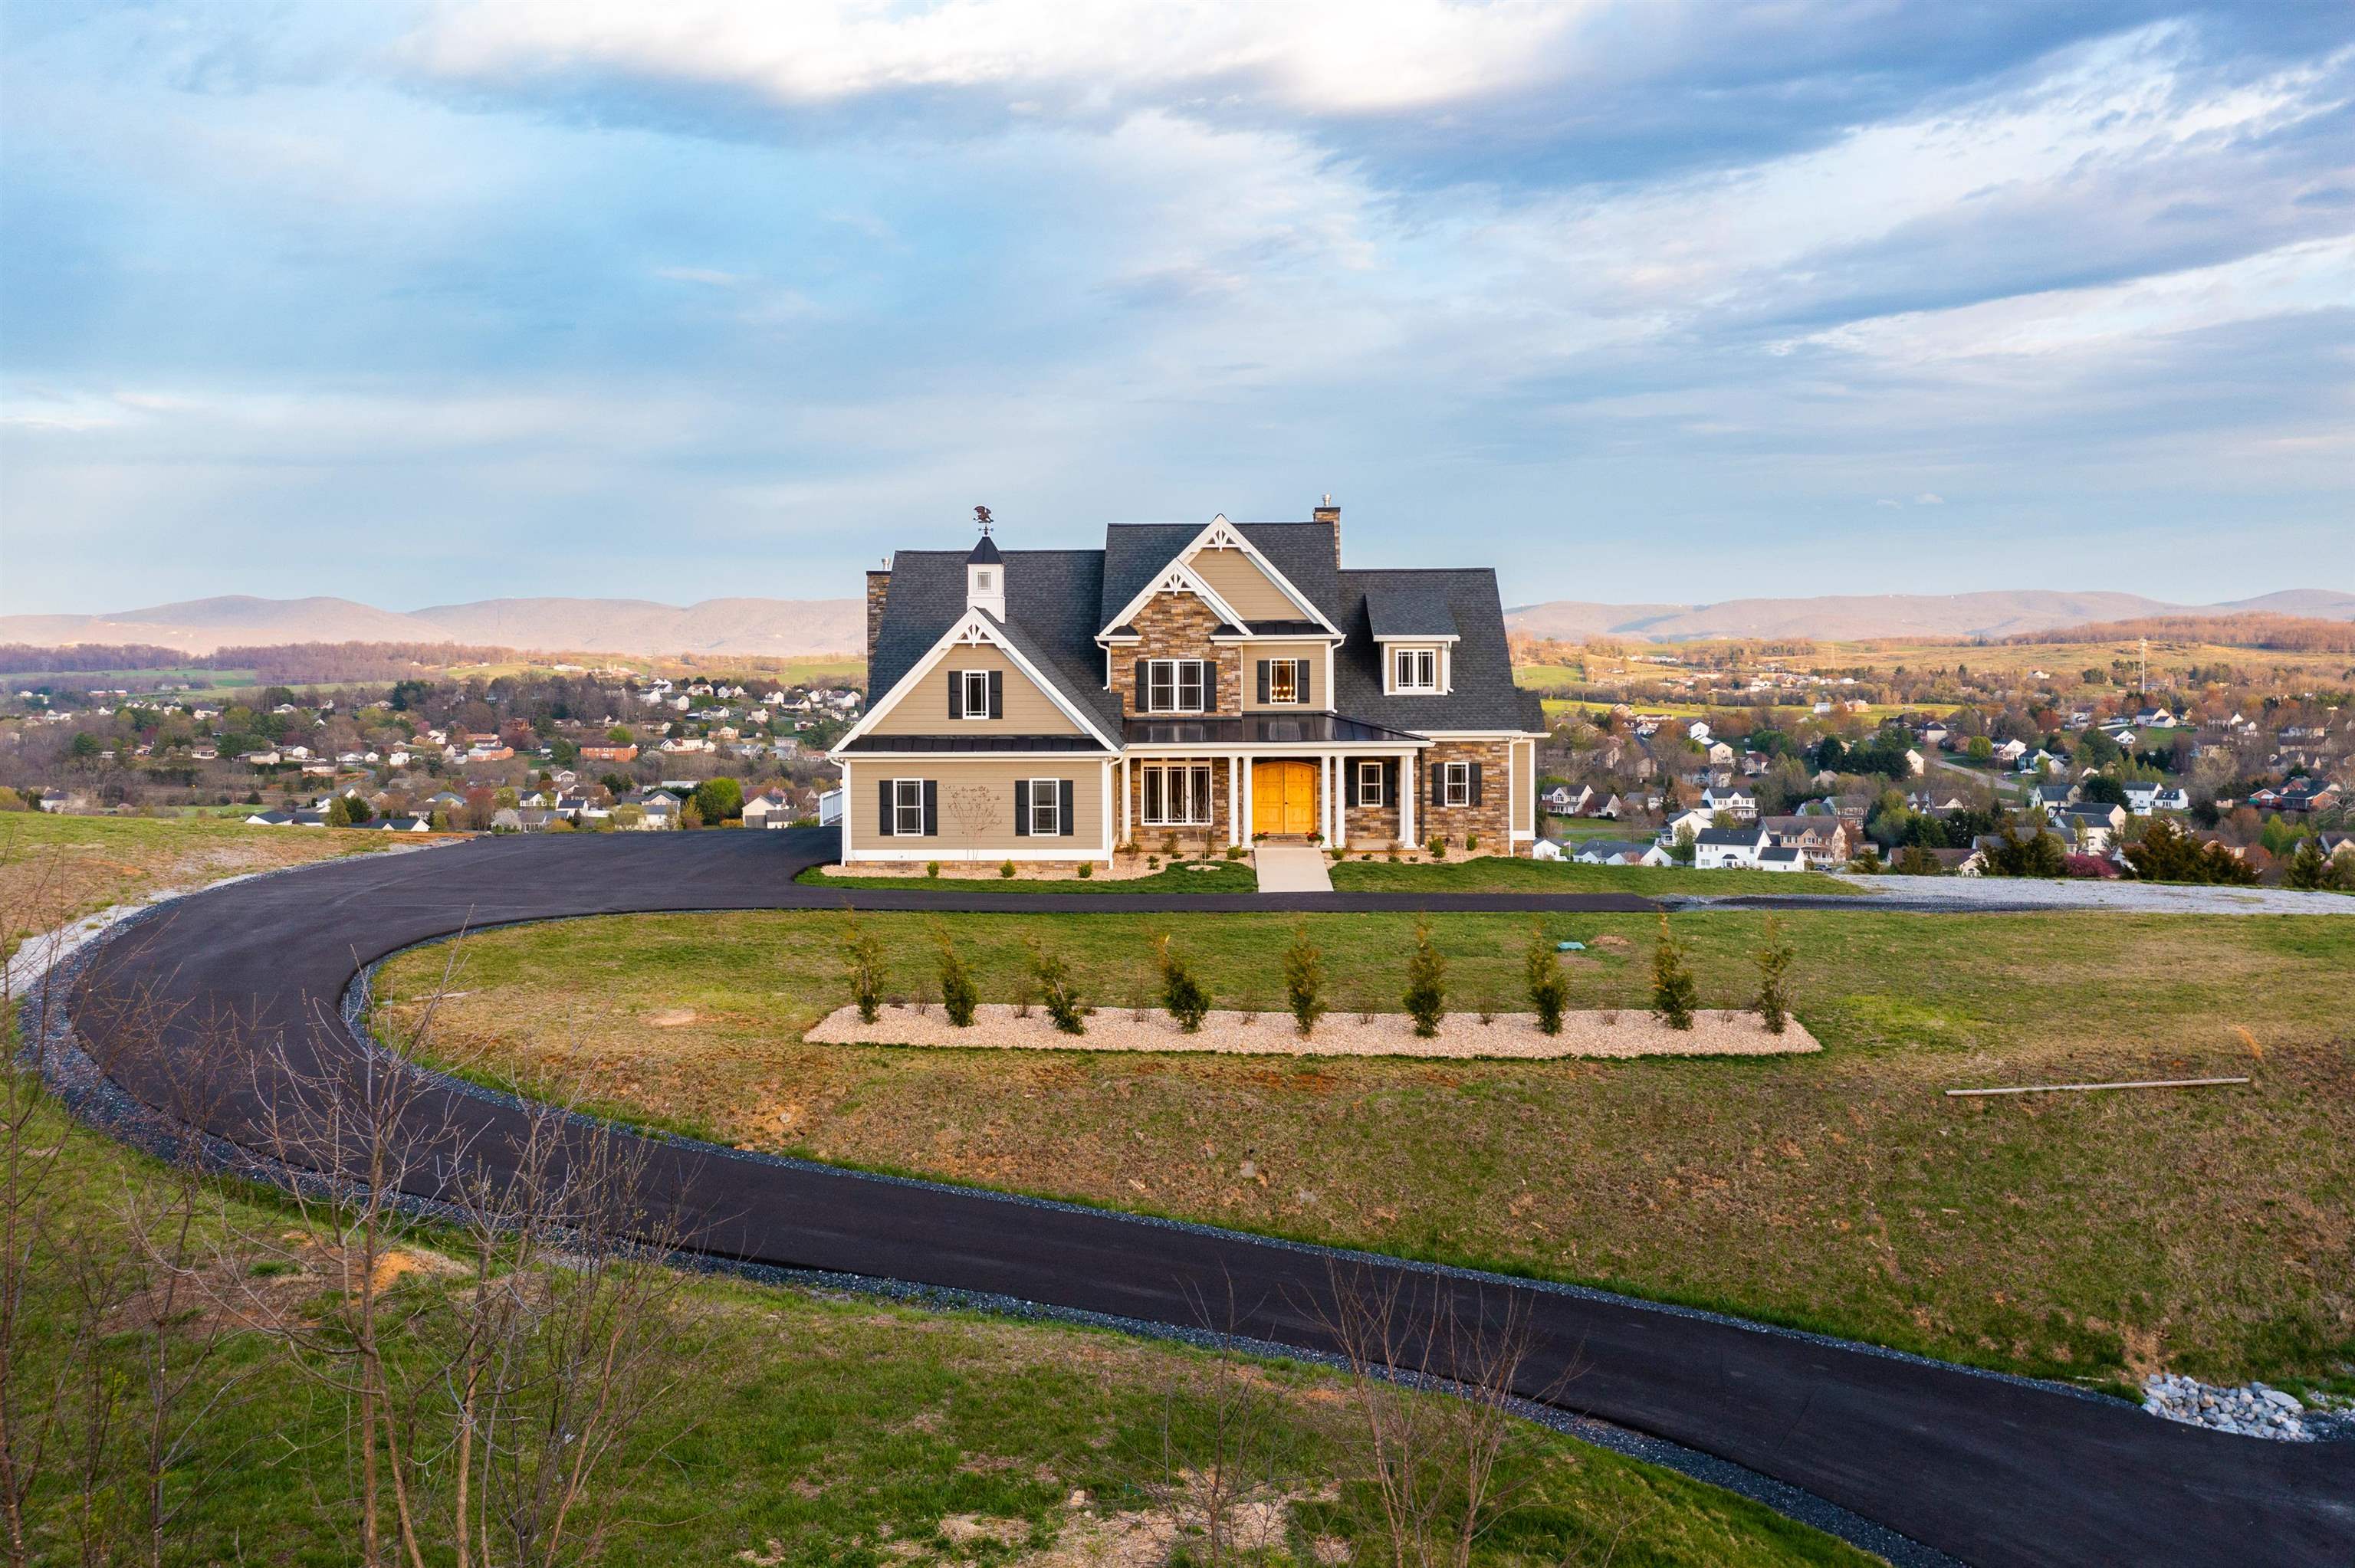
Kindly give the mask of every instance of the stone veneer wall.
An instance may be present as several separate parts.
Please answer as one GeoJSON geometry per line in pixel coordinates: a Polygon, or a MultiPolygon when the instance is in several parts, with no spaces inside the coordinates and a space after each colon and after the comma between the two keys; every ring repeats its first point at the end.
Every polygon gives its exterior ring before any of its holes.
{"type": "MultiPolygon", "coordinates": [[[[1384,849],[1398,839],[1400,811],[1396,806],[1385,807],[1359,806],[1352,804],[1346,806],[1345,840],[1352,848],[1384,849]]],[[[1418,827],[1423,813],[1418,810],[1418,827]]]]}
{"type": "Polygon", "coordinates": [[[1511,814],[1510,742],[1499,741],[1438,741],[1423,754],[1415,812],[1417,840],[1426,843],[1433,834],[1444,834],[1454,850],[1462,851],[1467,834],[1477,834],[1482,853],[1516,853],[1510,836],[1511,814]],[[1432,804],[1432,780],[1436,770],[1449,761],[1476,761],[1482,768],[1482,804],[1477,807],[1442,807],[1432,804]]]}
{"type": "Polygon", "coordinates": [[[1157,593],[1131,620],[1141,639],[1136,643],[1114,646],[1114,683],[1121,694],[1124,715],[1139,715],[1134,667],[1138,660],[1160,658],[1210,659],[1216,662],[1216,699],[1210,711],[1231,716],[1241,711],[1241,652],[1235,644],[1212,645],[1209,633],[1220,623],[1218,615],[1190,593],[1157,593]]]}

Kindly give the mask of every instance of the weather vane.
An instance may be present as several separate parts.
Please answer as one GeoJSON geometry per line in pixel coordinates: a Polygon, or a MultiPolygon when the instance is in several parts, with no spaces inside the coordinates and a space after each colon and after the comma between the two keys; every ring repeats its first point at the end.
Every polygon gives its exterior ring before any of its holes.
{"type": "Polygon", "coordinates": [[[985,505],[975,505],[974,511],[981,535],[986,538],[992,532],[993,521],[990,509],[985,505]]]}

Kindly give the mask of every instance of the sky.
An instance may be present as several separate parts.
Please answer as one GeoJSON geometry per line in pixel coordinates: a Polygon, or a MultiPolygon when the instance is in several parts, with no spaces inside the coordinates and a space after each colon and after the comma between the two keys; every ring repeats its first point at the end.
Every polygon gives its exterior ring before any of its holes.
{"type": "Polygon", "coordinates": [[[1090,546],[1108,521],[1300,518],[1331,492],[1353,565],[1496,565],[1508,599],[1700,602],[1753,595],[2114,588],[2196,604],[2298,586],[2355,588],[2355,8],[2342,4],[1900,4],[1871,0],[1444,5],[1423,0],[1189,5],[634,3],[0,4],[0,612],[107,611],[222,593],[346,596],[395,609],[500,596],[837,597],[890,548],[958,546],[986,503],[1008,547],[1090,546]]]}

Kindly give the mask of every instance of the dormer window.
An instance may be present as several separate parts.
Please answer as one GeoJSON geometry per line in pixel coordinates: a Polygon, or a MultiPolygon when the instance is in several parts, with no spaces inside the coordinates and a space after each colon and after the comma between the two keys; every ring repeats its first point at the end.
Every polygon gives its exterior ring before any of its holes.
{"type": "Polygon", "coordinates": [[[959,672],[964,687],[963,713],[969,718],[987,717],[989,710],[988,672],[975,670],[959,672]]]}
{"type": "Polygon", "coordinates": [[[1435,650],[1425,648],[1400,648],[1393,651],[1394,690],[1404,693],[1435,693],[1439,688],[1437,654],[1435,650]]]}
{"type": "Polygon", "coordinates": [[[1183,660],[1140,661],[1144,689],[1144,710],[1152,713],[1199,713],[1206,710],[1215,688],[1212,667],[1207,661],[1183,660]]]}

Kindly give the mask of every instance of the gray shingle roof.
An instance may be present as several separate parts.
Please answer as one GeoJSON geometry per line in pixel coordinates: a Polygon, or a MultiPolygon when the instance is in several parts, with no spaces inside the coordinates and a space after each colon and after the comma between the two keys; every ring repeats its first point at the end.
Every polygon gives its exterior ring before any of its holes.
{"type": "Polygon", "coordinates": [[[1367,592],[1366,603],[1371,633],[1375,638],[1449,637],[1457,635],[1455,622],[1444,592],[1420,586],[1402,588],[1388,588],[1367,592]]]}
{"type": "MultiPolygon", "coordinates": [[[[1349,718],[1405,732],[1543,730],[1542,709],[1537,695],[1514,687],[1498,588],[1492,568],[1342,571],[1335,567],[1335,527],[1326,523],[1255,523],[1236,526],[1346,637],[1337,654],[1333,710],[1349,718]],[[1452,690],[1444,695],[1385,696],[1369,600],[1423,628],[1444,624],[1459,638],[1451,653],[1452,690]]],[[[1016,550],[1004,552],[1007,633],[1018,651],[1049,674],[1064,696],[1115,735],[1121,723],[1120,694],[1103,684],[1103,652],[1093,637],[1202,529],[1194,524],[1110,524],[1103,550],[1016,550]]],[[[878,696],[894,687],[965,610],[967,551],[899,551],[869,666],[870,692],[878,696]]]]}

